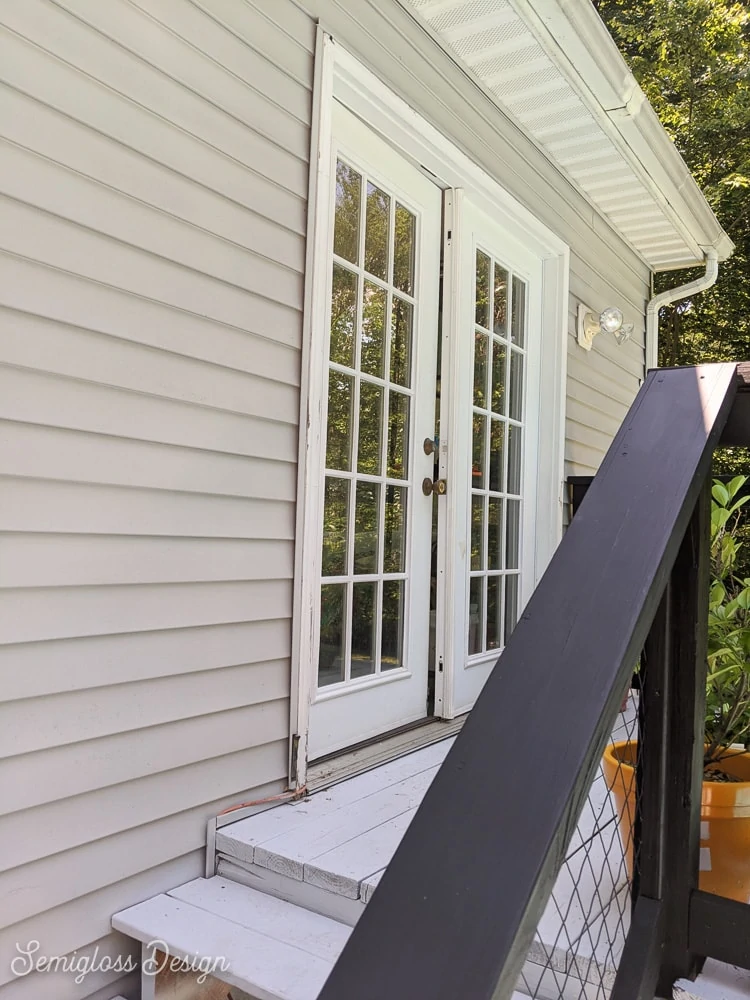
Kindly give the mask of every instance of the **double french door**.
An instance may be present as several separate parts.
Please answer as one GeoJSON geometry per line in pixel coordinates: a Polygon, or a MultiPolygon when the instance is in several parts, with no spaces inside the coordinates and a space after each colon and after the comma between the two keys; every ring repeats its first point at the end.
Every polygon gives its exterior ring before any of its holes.
{"type": "Polygon", "coordinates": [[[471,708],[528,594],[529,512],[533,497],[533,437],[529,424],[529,395],[534,376],[534,327],[540,308],[539,262],[457,191],[447,192],[337,103],[333,117],[332,185],[326,327],[324,429],[320,475],[321,507],[319,581],[308,752],[310,760],[433,714],[451,716],[471,708]]]}

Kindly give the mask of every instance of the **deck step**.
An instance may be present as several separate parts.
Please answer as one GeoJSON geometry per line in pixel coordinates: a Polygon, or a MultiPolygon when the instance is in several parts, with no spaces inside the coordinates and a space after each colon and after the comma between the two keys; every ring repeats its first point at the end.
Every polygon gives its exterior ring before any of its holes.
{"type": "Polygon", "coordinates": [[[210,971],[217,979],[239,988],[258,1000],[315,1000],[350,934],[351,927],[270,895],[216,876],[209,879],[197,879],[115,914],[111,925],[117,930],[147,945],[156,941],[165,945],[169,955],[193,963],[193,968],[210,971]]]}
{"type": "Polygon", "coordinates": [[[674,1000],[747,1000],[750,996],[750,971],[731,966],[710,959],[705,962],[704,969],[695,981],[679,980],[674,986],[674,1000]]]}
{"type": "MultiPolygon", "coordinates": [[[[148,946],[156,942],[172,957],[193,963],[193,968],[208,971],[217,979],[242,991],[254,1000],[316,1000],[351,931],[349,926],[275,897],[217,876],[207,879],[198,879],[115,914],[112,921],[114,928],[148,946]]],[[[512,1000],[529,1000],[526,996],[514,992],[512,1000]]]]}
{"type": "MultiPolygon", "coordinates": [[[[223,958],[230,968],[215,967],[215,976],[258,1000],[315,1000],[342,947],[365,908],[454,739],[448,738],[317,792],[299,802],[280,805],[243,819],[225,817],[215,836],[217,876],[196,880],[115,915],[113,927],[145,943],[161,939],[172,956],[209,961],[223,958]]],[[[525,962],[519,989],[542,1000],[600,1000],[602,982],[611,987],[627,923],[620,904],[627,892],[623,871],[613,870],[605,863],[609,841],[618,837],[603,777],[594,782],[571,845],[572,865],[562,873],[525,962]],[[602,873],[596,882],[589,870],[602,873]]]]}
{"type": "MultiPolygon", "coordinates": [[[[223,826],[216,832],[217,872],[226,878],[316,912],[353,927],[367,905],[408,826],[454,740],[446,739],[316,793],[301,802],[285,804],[223,826]]],[[[543,1000],[601,1000],[601,983],[611,986],[627,928],[625,865],[607,864],[607,850],[621,851],[604,778],[600,775],[593,785],[570,847],[572,860],[559,879],[525,963],[519,988],[543,1000]]],[[[628,718],[620,717],[618,728],[631,724],[636,711],[631,704],[628,718]]]]}
{"type": "MultiPolygon", "coordinates": [[[[287,879],[311,895],[319,893],[322,907],[330,894],[340,897],[341,911],[329,914],[353,924],[370,897],[453,742],[448,739],[421,749],[322,791],[298,803],[281,806],[226,826],[217,832],[216,847],[220,864],[224,860],[249,869],[258,879],[266,872],[287,879]]],[[[306,898],[298,901],[307,906],[306,898]]]]}

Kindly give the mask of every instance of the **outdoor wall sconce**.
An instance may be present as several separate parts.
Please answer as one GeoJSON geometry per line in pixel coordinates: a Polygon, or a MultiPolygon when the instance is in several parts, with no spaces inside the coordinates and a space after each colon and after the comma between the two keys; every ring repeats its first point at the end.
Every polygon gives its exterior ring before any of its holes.
{"type": "Polygon", "coordinates": [[[622,311],[616,307],[607,307],[598,315],[589,307],[583,303],[579,303],[577,314],[577,342],[584,349],[590,351],[593,343],[594,337],[601,332],[613,334],[618,345],[625,343],[630,337],[634,328],[634,324],[624,324],[622,311]]]}

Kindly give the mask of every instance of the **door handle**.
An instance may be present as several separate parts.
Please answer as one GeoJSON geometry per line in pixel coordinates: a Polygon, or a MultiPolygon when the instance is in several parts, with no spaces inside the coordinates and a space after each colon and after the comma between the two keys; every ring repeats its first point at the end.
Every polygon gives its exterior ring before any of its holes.
{"type": "Polygon", "coordinates": [[[432,495],[444,496],[447,492],[447,481],[441,478],[433,481],[428,477],[424,479],[423,478],[422,487],[423,494],[428,497],[432,495]]]}

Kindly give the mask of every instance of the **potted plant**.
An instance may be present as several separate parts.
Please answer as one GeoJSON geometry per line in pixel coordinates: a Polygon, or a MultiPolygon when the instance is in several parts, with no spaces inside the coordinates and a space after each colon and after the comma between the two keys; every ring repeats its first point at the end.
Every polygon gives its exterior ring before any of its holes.
{"type": "MultiPolygon", "coordinates": [[[[740,510],[750,497],[738,497],[748,478],[739,476],[726,485],[715,480],[712,490],[711,534],[711,582],[708,615],[708,661],[704,756],[704,776],[701,807],[701,854],[700,889],[750,903],[750,705],[750,578],[741,575],[741,539],[740,510]]],[[[632,872],[632,821],[635,805],[635,770],[638,746],[633,740],[611,744],[604,753],[603,767],[607,783],[615,798],[628,869],[632,872]]]]}

